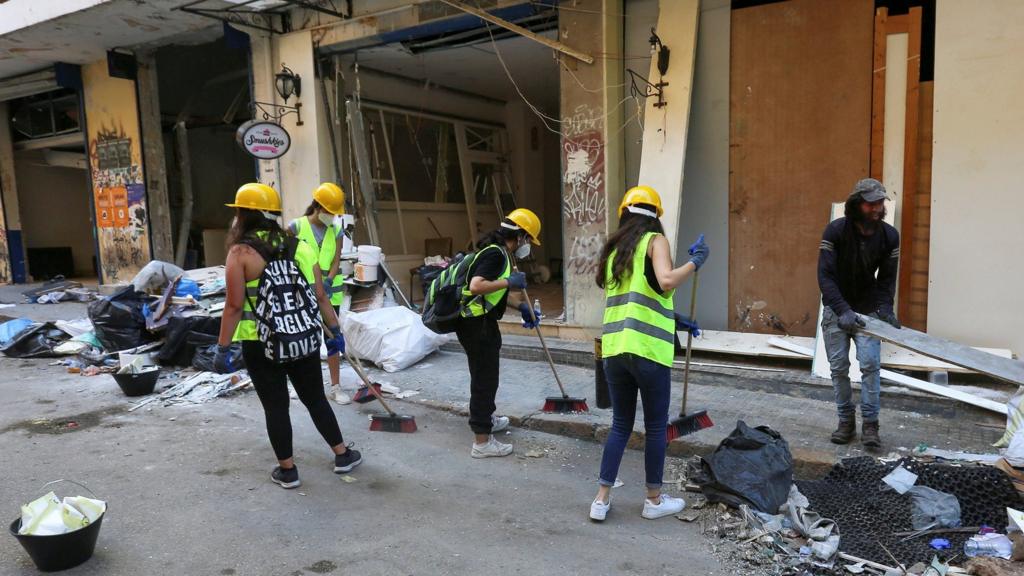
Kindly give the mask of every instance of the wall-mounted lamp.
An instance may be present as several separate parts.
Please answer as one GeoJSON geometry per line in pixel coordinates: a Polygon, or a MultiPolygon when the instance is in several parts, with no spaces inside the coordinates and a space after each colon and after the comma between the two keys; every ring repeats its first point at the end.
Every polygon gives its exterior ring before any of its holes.
{"type": "Polygon", "coordinates": [[[301,96],[301,79],[299,75],[295,73],[282,63],[282,70],[275,75],[275,86],[278,93],[286,103],[291,96],[295,95],[297,98],[301,96]]]}

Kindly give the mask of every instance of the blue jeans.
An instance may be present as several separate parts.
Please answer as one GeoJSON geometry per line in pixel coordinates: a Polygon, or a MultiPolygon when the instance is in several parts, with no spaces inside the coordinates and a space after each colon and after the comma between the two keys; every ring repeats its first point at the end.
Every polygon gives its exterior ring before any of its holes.
{"type": "Polygon", "coordinates": [[[662,485],[664,465],[667,443],[666,432],[671,386],[671,368],[632,354],[624,354],[604,359],[604,369],[613,409],[612,427],[606,441],[601,463],[599,483],[606,486],[614,485],[625,448],[632,433],[636,414],[637,394],[639,392],[643,407],[645,432],[645,466],[647,487],[654,489],[662,485]]]}
{"type": "Polygon", "coordinates": [[[862,375],[861,388],[861,415],[864,422],[877,422],[880,408],[880,340],[861,333],[852,335],[838,327],[838,318],[829,307],[823,309],[822,330],[826,352],[829,361],[838,415],[840,419],[850,419],[855,417],[855,407],[852,401],[852,390],[849,375],[850,362],[849,357],[851,339],[856,344],[856,355],[862,375]]]}

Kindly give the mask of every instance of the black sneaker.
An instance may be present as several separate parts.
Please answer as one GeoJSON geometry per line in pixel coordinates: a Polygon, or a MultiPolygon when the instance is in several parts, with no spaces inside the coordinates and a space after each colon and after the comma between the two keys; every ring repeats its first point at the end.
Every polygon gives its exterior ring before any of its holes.
{"type": "Polygon", "coordinates": [[[362,462],[361,453],[357,450],[350,448],[344,453],[335,456],[334,473],[339,474],[348,473],[362,462]]]}
{"type": "Polygon", "coordinates": [[[294,465],[291,469],[284,469],[279,466],[274,468],[271,475],[271,480],[275,483],[286,489],[292,489],[300,486],[301,482],[298,475],[297,469],[294,465]]]}

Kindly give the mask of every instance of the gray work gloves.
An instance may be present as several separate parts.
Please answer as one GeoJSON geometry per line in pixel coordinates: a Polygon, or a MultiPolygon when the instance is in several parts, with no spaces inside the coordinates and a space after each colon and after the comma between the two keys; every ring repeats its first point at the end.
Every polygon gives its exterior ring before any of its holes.
{"type": "Polygon", "coordinates": [[[849,333],[854,333],[858,327],[864,327],[865,325],[864,321],[859,318],[856,312],[850,309],[840,315],[837,321],[838,326],[843,330],[849,333]]]}

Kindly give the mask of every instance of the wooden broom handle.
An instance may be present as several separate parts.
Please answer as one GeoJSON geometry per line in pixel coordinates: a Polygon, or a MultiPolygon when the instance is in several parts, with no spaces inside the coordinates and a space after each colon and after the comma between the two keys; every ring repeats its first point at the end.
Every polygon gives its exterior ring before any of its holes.
{"type": "MultiPolygon", "coordinates": [[[[691,357],[692,339],[692,330],[688,330],[684,369],[684,387],[681,411],[681,415],[685,415],[688,395],[688,381],[691,357]]],[[[695,322],[696,301],[697,297],[698,277],[699,271],[695,269],[692,284],[690,308],[690,320],[695,322]]]]}

